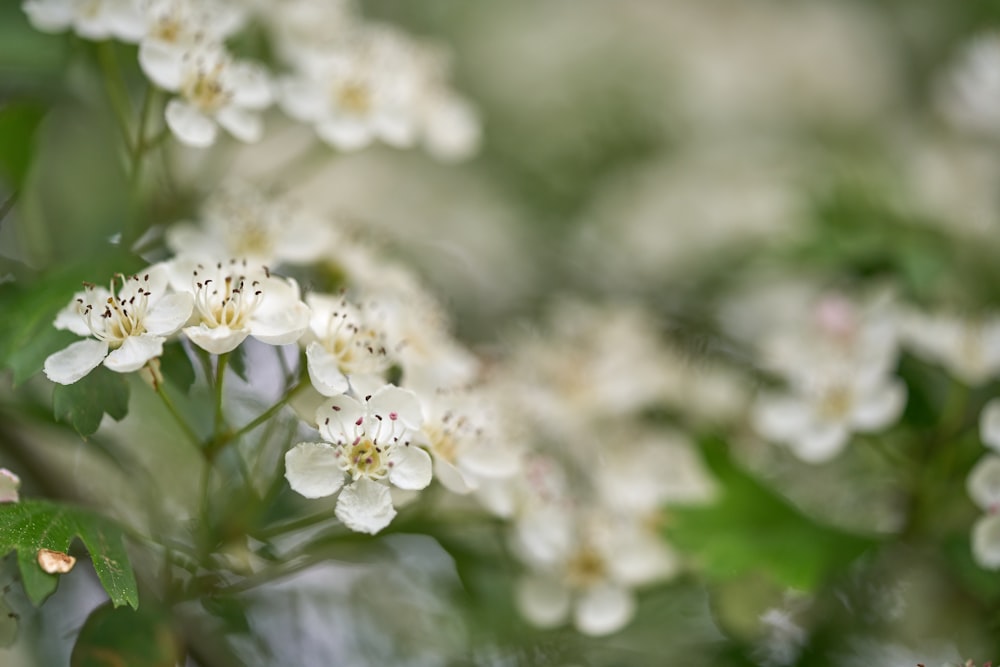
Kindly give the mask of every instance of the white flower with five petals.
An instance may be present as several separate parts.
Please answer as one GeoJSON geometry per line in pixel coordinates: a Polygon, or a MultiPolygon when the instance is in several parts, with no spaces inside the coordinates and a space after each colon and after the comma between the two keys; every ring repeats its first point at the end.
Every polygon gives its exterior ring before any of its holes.
{"type": "Polygon", "coordinates": [[[24,0],[22,7],[33,27],[44,32],[61,32],[70,28],[82,38],[92,40],[102,40],[113,38],[130,43],[138,42],[144,35],[146,26],[137,0],[24,0]]]}
{"type": "Polygon", "coordinates": [[[264,267],[252,268],[244,261],[233,260],[207,267],[198,263],[188,274],[189,267],[184,259],[178,259],[171,264],[173,285],[178,291],[186,289],[194,293],[194,323],[183,329],[184,334],[198,346],[213,354],[222,354],[232,351],[249,336],[270,345],[284,345],[296,342],[308,326],[310,314],[308,306],[301,301],[298,285],[292,280],[271,275],[264,267]]]}
{"type": "Polygon", "coordinates": [[[154,265],[141,274],[127,277],[120,275],[115,279],[121,283],[117,288],[114,279],[108,290],[93,285],[75,295],[74,300],[56,316],[55,326],[60,329],[67,329],[79,335],[90,335],[91,339],[76,342],[48,357],[44,364],[44,372],[49,379],[60,384],[73,384],[102,363],[111,370],[123,373],[136,371],[161,354],[164,340],[184,325],[192,313],[193,299],[188,293],[168,294],[166,269],[161,265],[154,265]]]}
{"type": "Polygon", "coordinates": [[[320,434],[326,442],[305,442],[297,444],[285,455],[286,477],[293,490],[308,498],[320,498],[340,492],[335,511],[336,517],[352,530],[374,534],[386,527],[396,515],[388,484],[406,490],[421,490],[430,483],[432,476],[431,458],[425,451],[409,441],[411,434],[420,427],[423,419],[418,398],[411,392],[388,384],[362,401],[343,395],[334,397],[319,408],[317,418],[320,434]]]}

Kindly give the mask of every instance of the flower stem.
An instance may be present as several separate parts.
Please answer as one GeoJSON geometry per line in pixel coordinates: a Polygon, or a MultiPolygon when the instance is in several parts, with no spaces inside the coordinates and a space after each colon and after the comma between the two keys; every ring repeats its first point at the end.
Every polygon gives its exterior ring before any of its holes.
{"type": "MultiPolygon", "coordinates": [[[[224,377],[229,358],[229,353],[225,353],[218,356],[214,383],[215,405],[214,432],[214,442],[219,439],[224,429],[223,400],[224,377]]],[[[211,446],[205,449],[207,455],[209,450],[211,446]]]]}
{"type": "Polygon", "coordinates": [[[226,433],[217,431],[216,436],[206,447],[206,455],[213,458],[230,443],[258,427],[276,414],[297,394],[307,387],[309,383],[303,381],[292,387],[274,404],[255,418],[237,430],[226,433]]]}
{"type": "Polygon", "coordinates": [[[114,43],[108,39],[97,44],[97,53],[100,66],[102,70],[105,89],[119,125],[126,151],[130,155],[134,152],[129,131],[129,119],[132,115],[131,106],[114,51],[114,43]]]}
{"type": "Polygon", "coordinates": [[[156,393],[160,396],[161,400],[169,413],[187,437],[196,447],[200,447],[200,440],[192,428],[183,417],[177,409],[173,402],[166,393],[162,385],[156,384],[154,388],[156,393]]]}

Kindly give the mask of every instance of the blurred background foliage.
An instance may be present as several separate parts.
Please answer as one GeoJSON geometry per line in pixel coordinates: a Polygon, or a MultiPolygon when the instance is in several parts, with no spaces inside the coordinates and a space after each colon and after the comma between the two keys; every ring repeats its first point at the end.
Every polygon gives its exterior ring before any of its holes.
{"type": "MultiPolygon", "coordinates": [[[[974,313],[995,310],[1000,298],[1000,154],[994,137],[960,137],[944,124],[933,102],[939,79],[965,42],[1000,25],[1000,3],[920,0],[510,0],[368,0],[363,13],[447,46],[452,54],[456,87],[475,102],[485,125],[482,151],[469,163],[441,166],[423,155],[380,148],[321,160],[273,175],[274,183],[377,235],[389,251],[414,265],[446,305],[461,338],[489,358],[521,330],[538,330],[550,303],[567,294],[647,305],[666,339],[693,360],[742,365],[751,386],[769,381],[719,322],[718,308],[733,292],[769,273],[793,273],[850,291],[890,283],[909,304],[974,313]]],[[[931,639],[955,644],[963,657],[1000,659],[1000,579],[972,562],[967,533],[976,514],[961,481],[983,449],[974,431],[979,408],[999,392],[996,381],[971,390],[925,361],[906,354],[899,365],[910,396],[902,423],[883,438],[909,462],[894,466],[860,445],[825,467],[808,466],[733,429],[691,424],[667,410],[648,421],[690,427],[723,491],[716,505],[669,511],[664,531],[693,565],[681,579],[643,591],[635,622],[609,639],[586,638],[569,629],[539,632],[517,617],[510,591],[517,574],[498,526],[482,519],[454,525],[436,521],[433,502],[406,511],[378,540],[310,533],[308,567],[258,592],[231,590],[222,582],[200,581],[210,596],[132,611],[106,607],[93,575],[80,569],[65,577],[50,604],[36,610],[8,586],[8,603],[20,618],[20,643],[0,653],[2,664],[65,665],[79,632],[73,665],[104,664],[85,645],[141,637],[116,649],[128,665],[174,665],[179,635],[204,664],[241,664],[249,654],[268,656],[263,664],[321,664],[319,656],[338,656],[341,664],[460,665],[825,665],[856,652],[859,633],[902,645],[931,639]],[[762,613],[797,596],[812,596],[799,621],[810,628],[810,642],[793,664],[762,655],[762,613]],[[906,507],[904,527],[885,528],[906,507]],[[303,628],[328,628],[318,639],[303,628]]],[[[52,417],[52,386],[29,379],[61,334],[48,325],[80,281],[131,268],[137,260],[107,241],[130,227],[144,230],[190,217],[206,189],[226,175],[264,176],[286,160],[281,147],[298,136],[273,114],[274,135],[252,149],[230,145],[206,161],[166,144],[163,164],[196,166],[135,202],[115,148],[117,131],[98,67],[100,45],[32,31],[16,2],[0,4],[0,273],[19,279],[0,293],[0,359],[9,370],[0,387],[0,462],[22,474],[24,493],[104,508],[172,535],[171,515],[189,516],[195,481],[181,475],[192,465],[173,445],[181,436],[132,377],[131,413],[156,415],[154,426],[128,418],[84,439],[52,417]],[[155,470],[157,499],[142,498],[141,476],[155,470]],[[161,517],[131,516],[152,501],[161,517]]],[[[243,557],[236,537],[317,509],[278,484],[259,493],[227,487],[211,528],[222,544],[232,535],[234,564],[243,557]]],[[[272,467],[295,424],[279,424],[252,447],[272,467]]],[[[135,90],[141,80],[132,46],[111,46],[135,90]]],[[[133,556],[142,589],[155,581],[138,546],[133,556]]],[[[180,402],[195,415],[206,398],[196,388],[180,402]]],[[[250,35],[243,49],[266,57],[250,35]]],[[[14,582],[10,557],[0,583],[14,582]]]]}

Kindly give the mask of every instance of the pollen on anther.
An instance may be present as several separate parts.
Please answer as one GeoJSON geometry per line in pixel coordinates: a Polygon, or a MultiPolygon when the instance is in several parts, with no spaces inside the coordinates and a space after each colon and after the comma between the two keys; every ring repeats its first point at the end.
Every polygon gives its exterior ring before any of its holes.
{"type": "Polygon", "coordinates": [[[355,425],[360,426],[363,424],[363,419],[364,418],[360,417],[356,420],[355,425]]]}

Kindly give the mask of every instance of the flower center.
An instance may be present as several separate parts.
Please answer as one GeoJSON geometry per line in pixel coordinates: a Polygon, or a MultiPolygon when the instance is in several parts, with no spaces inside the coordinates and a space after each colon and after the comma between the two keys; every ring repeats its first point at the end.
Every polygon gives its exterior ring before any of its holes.
{"type": "Polygon", "coordinates": [[[566,577],[571,586],[585,588],[599,582],[605,578],[607,569],[605,560],[600,554],[590,547],[583,547],[570,558],[566,567],[566,577]]]}
{"type": "Polygon", "coordinates": [[[374,480],[383,478],[387,473],[387,467],[382,447],[378,446],[370,439],[363,439],[350,447],[347,455],[346,466],[353,474],[356,479],[362,475],[374,480]]]}
{"type": "Polygon", "coordinates": [[[378,332],[370,327],[364,327],[356,322],[346,301],[342,301],[340,309],[332,312],[328,320],[326,336],[321,341],[326,350],[337,359],[340,371],[346,375],[361,373],[377,373],[386,369],[389,365],[385,347],[378,332]]]}
{"type": "MultiPolygon", "coordinates": [[[[116,349],[122,345],[128,337],[142,335],[146,330],[143,322],[148,306],[148,299],[151,293],[148,289],[149,279],[148,273],[142,277],[135,275],[129,277],[119,274],[110,282],[110,295],[103,303],[85,303],[82,299],[78,301],[77,308],[91,332],[97,339],[107,342],[111,349],[116,349]],[[116,294],[115,284],[116,280],[121,280],[121,287],[116,294]]],[[[93,286],[88,284],[88,290],[92,290],[93,286]]]]}
{"type": "MultiPolygon", "coordinates": [[[[242,329],[247,327],[250,318],[261,302],[263,293],[259,281],[255,280],[251,281],[243,275],[223,272],[223,266],[220,262],[216,267],[217,272],[216,278],[202,278],[200,272],[205,271],[201,265],[194,273],[195,297],[195,306],[203,322],[210,327],[215,328],[224,326],[233,329],[242,329]]],[[[235,260],[230,262],[230,268],[237,268],[235,260]]],[[[245,261],[241,265],[245,269],[245,261]]]]}
{"type": "Polygon", "coordinates": [[[226,89],[221,80],[221,76],[223,69],[223,63],[216,63],[210,70],[199,67],[187,76],[181,87],[181,92],[184,97],[201,111],[205,113],[214,113],[218,111],[228,103],[232,94],[226,89]]]}
{"type": "Polygon", "coordinates": [[[371,111],[373,99],[370,88],[362,82],[355,81],[348,82],[339,87],[335,95],[337,106],[351,114],[361,116],[365,115],[371,111]]]}
{"type": "Polygon", "coordinates": [[[841,386],[835,386],[830,388],[824,393],[820,402],[819,409],[820,415],[825,418],[831,420],[842,420],[849,412],[853,403],[851,391],[847,387],[841,386]]]}

